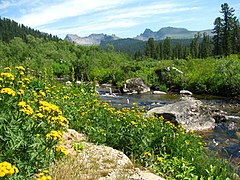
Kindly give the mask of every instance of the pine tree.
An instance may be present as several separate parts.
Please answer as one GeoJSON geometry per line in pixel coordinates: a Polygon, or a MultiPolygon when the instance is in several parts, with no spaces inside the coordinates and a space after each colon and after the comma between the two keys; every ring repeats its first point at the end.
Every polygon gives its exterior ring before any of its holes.
{"type": "Polygon", "coordinates": [[[206,58],[210,56],[212,52],[211,41],[210,36],[205,33],[204,32],[203,37],[200,47],[201,48],[200,51],[200,57],[202,58],[206,58]]]}
{"type": "Polygon", "coordinates": [[[229,55],[233,52],[232,41],[232,32],[234,28],[234,9],[229,7],[227,3],[225,3],[221,5],[221,9],[222,9],[220,13],[224,14],[223,15],[223,28],[222,26],[223,32],[222,40],[223,46],[223,51],[225,56],[229,55]]]}
{"type": "Polygon", "coordinates": [[[145,55],[148,57],[155,59],[157,58],[156,55],[156,50],[155,43],[153,38],[149,38],[146,44],[145,51],[145,55]]]}
{"type": "Polygon", "coordinates": [[[172,59],[172,53],[171,42],[171,38],[168,37],[164,39],[163,44],[163,58],[167,60],[170,59],[172,59]]]}
{"type": "Polygon", "coordinates": [[[201,35],[200,33],[196,34],[195,34],[193,39],[192,40],[191,44],[190,45],[190,49],[192,58],[199,58],[200,57],[199,50],[200,49],[199,46],[199,42],[201,35]]]}
{"type": "Polygon", "coordinates": [[[223,53],[222,42],[223,31],[222,33],[222,19],[219,17],[218,16],[215,20],[214,25],[215,26],[213,30],[213,32],[215,35],[213,37],[213,44],[214,46],[213,53],[216,57],[216,55],[220,55],[220,57],[223,53]]]}

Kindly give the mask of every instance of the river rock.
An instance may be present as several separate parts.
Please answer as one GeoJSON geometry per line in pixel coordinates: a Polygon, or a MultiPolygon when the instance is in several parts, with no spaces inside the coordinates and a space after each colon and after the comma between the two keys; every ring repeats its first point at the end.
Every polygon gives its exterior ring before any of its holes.
{"type": "Polygon", "coordinates": [[[150,91],[150,89],[144,82],[141,78],[132,78],[127,80],[126,79],[126,84],[124,85],[123,92],[126,93],[145,93],[150,91]]]}
{"type": "Polygon", "coordinates": [[[214,110],[206,105],[205,105],[199,100],[189,97],[182,97],[181,101],[171,104],[165,105],[161,107],[156,107],[148,111],[147,114],[150,115],[154,113],[158,115],[159,116],[163,116],[166,121],[168,120],[175,124],[182,124],[183,128],[187,129],[188,130],[194,130],[198,131],[207,130],[214,128],[215,124],[226,120],[227,117],[224,115],[226,114],[219,111],[214,110]],[[213,119],[216,118],[217,120],[213,119]]]}
{"type": "Polygon", "coordinates": [[[182,95],[187,95],[191,96],[192,94],[193,93],[187,90],[181,90],[180,93],[182,95]]]}
{"type": "Polygon", "coordinates": [[[164,95],[168,94],[167,93],[162,91],[153,91],[153,94],[164,95]]]}

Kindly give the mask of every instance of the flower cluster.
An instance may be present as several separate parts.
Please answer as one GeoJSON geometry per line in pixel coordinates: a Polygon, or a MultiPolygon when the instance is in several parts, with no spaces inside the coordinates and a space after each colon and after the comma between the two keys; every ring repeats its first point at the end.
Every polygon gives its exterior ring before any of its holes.
{"type": "Polygon", "coordinates": [[[10,73],[0,73],[0,77],[1,75],[3,79],[4,77],[5,80],[9,80],[13,81],[14,80],[14,76],[10,73]]]}
{"type": "Polygon", "coordinates": [[[55,122],[59,123],[62,127],[64,127],[69,123],[67,119],[64,117],[60,115],[61,116],[55,116],[51,118],[52,123],[57,123],[55,122]]]}
{"type": "Polygon", "coordinates": [[[46,135],[46,139],[49,139],[50,137],[50,139],[62,141],[62,133],[58,131],[52,130],[51,132],[46,135]]]}
{"type": "Polygon", "coordinates": [[[22,66],[18,66],[14,68],[16,68],[16,69],[21,71],[25,71],[25,68],[22,66]]]}
{"type": "Polygon", "coordinates": [[[16,67],[15,67],[19,72],[20,75],[24,75],[25,68],[22,66],[18,66],[16,67]]]}
{"type": "Polygon", "coordinates": [[[32,115],[34,112],[32,108],[28,105],[27,106],[26,102],[22,101],[18,103],[18,107],[19,106],[23,108],[18,111],[25,113],[27,115],[32,115]]]}
{"type": "Polygon", "coordinates": [[[68,155],[68,152],[65,147],[60,145],[61,146],[57,145],[59,146],[56,146],[56,151],[62,153],[66,156],[68,155]]]}
{"type": "Polygon", "coordinates": [[[17,93],[19,95],[24,95],[24,90],[20,89],[19,89],[17,93]]]}
{"type": "Polygon", "coordinates": [[[60,114],[61,116],[62,112],[59,108],[59,107],[53,104],[49,103],[45,101],[39,101],[39,103],[41,106],[39,108],[40,111],[43,112],[47,113],[47,114],[56,112],[59,116],[60,114]]]}
{"type": "Polygon", "coordinates": [[[37,179],[35,180],[52,180],[52,178],[49,174],[49,171],[48,170],[44,170],[44,171],[38,174],[37,175],[37,179]]]}
{"type": "Polygon", "coordinates": [[[15,96],[16,92],[10,88],[2,88],[0,91],[1,94],[7,94],[11,96],[15,96]]]}
{"type": "Polygon", "coordinates": [[[19,172],[18,168],[14,166],[10,163],[5,161],[6,162],[1,162],[0,165],[0,177],[11,176],[15,173],[18,173],[19,172]]]}

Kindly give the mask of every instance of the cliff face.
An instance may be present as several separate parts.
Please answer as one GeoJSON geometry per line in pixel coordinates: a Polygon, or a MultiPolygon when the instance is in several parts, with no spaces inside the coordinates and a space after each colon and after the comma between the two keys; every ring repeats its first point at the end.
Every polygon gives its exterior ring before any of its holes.
{"type": "Polygon", "coordinates": [[[79,37],[78,35],[74,34],[66,34],[68,35],[64,38],[69,42],[74,42],[75,44],[82,45],[87,45],[85,46],[92,45],[101,45],[99,44],[103,41],[110,40],[115,40],[119,39],[118,37],[114,35],[98,34],[92,34],[86,37],[79,37]]]}

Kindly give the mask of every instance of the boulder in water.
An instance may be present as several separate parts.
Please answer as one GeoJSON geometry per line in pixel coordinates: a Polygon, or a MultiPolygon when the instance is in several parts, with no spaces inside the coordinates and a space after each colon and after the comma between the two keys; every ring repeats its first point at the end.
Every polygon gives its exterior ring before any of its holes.
{"type": "Polygon", "coordinates": [[[150,91],[150,89],[144,82],[141,78],[132,78],[127,80],[126,79],[126,83],[123,89],[123,92],[126,93],[145,93],[150,91]]]}
{"type": "Polygon", "coordinates": [[[215,127],[215,123],[218,123],[226,120],[227,117],[224,115],[227,113],[223,113],[220,111],[212,110],[212,108],[211,108],[206,105],[205,105],[199,100],[189,97],[182,97],[181,101],[171,104],[165,105],[161,107],[156,107],[148,111],[147,115],[156,114],[159,116],[163,116],[165,120],[168,120],[175,124],[181,124],[185,129],[190,130],[194,130],[199,131],[212,129],[215,127]]]}

